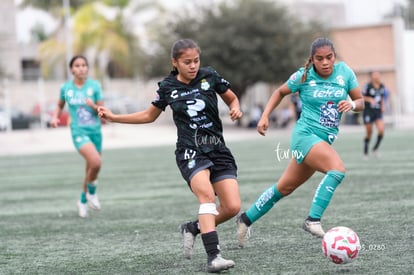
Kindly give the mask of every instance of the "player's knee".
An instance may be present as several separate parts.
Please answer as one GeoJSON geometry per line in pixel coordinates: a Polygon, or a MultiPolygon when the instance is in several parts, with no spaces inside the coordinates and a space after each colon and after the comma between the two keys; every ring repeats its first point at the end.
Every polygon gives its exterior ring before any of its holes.
{"type": "Polygon", "coordinates": [[[240,211],[241,207],[240,203],[232,202],[232,203],[224,205],[221,205],[221,207],[228,217],[229,216],[233,216],[237,215],[240,211]]]}
{"type": "Polygon", "coordinates": [[[102,162],[101,158],[94,158],[94,159],[90,161],[89,166],[91,169],[96,170],[100,170],[102,163],[102,162]]]}

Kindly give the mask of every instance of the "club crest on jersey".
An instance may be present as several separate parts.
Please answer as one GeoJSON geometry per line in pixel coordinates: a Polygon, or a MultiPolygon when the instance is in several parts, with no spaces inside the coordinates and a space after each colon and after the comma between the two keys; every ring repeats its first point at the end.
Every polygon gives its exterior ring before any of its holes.
{"type": "Polygon", "coordinates": [[[329,101],[324,104],[321,107],[320,121],[321,125],[326,126],[324,127],[334,128],[339,126],[339,113],[337,109],[337,104],[331,101],[329,101]]]}
{"type": "Polygon", "coordinates": [[[344,86],[345,84],[343,77],[340,75],[341,76],[337,76],[337,78],[336,78],[338,83],[340,86],[344,86]]]}
{"type": "Polygon", "coordinates": [[[202,80],[201,81],[201,89],[204,90],[208,90],[210,88],[210,84],[204,79],[202,80]]]}
{"type": "Polygon", "coordinates": [[[86,94],[87,92],[88,97],[91,97],[93,95],[93,91],[92,88],[88,88],[86,94]]]}

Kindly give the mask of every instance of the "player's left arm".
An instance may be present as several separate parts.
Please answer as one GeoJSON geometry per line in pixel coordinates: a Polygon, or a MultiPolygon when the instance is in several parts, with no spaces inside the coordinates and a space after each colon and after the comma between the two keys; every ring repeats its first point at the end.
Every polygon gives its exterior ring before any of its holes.
{"type": "Polygon", "coordinates": [[[227,90],[227,91],[221,94],[220,95],[223,100],[229,108],[230,109],[229,114],[230,117],[232,121],[234,121],[241,118],[243,114],[241,110],[240,109],[240,104],[238,99],[235,93],[230,89],[227,90]]]}
{"type": "Polygon", "coordinates": [[[343,100],[338,103],[338,111],[341,112],[346,112],[351,111],[358,112],[363,111],[365,106],[364,101],[364,99],[362,95],[360,87],[356,87],[349,92],[349,96],[351,99],[351,101],[347,100],[343,100]]]}
{"type": "Polygon", "coordinates": [[[87,99],[86,100],[86,104],[92,108],[95,112],[98,112],[98,108],[99,106],[103,106],[104,103],[103,100],[99,100],[95,102],[97,103],[93,102],[93,100],[89,98],[87,99]]]}

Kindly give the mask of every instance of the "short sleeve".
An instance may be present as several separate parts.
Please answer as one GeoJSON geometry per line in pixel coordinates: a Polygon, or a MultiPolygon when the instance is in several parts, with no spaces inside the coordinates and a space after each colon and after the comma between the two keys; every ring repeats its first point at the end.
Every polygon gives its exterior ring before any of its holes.
{"type": "Polygon", "coordinates": [[[63,84],[60,86],[60,90],[59,99],[63,101],[66,101],[65,96],[66,85],[64,84],[63,84]]]}
{"type": "Polygon", "coordinates": [[[159,89],[157,91],[155,95],[155,97],[151,103],[156,107],[164,111],[165,111],[166,107],[168,106],[168,102],[166,101],[164,96],[162,96],[166,93],[162,91],[164,90],[162,87],[162,82],[159,82],[158,85],[159,85],[159,89]]]}
{"type": "Polygon", "coordinates": [[[302,84],[301,79],[303,75],[304,70],[305,69],[301,68],[290,76],[286,83],[288,87],[291,91],[293,93],[298,92],[302,84]]]}
{"type": "Polygon", "coordinates": [[[228,81],[219,74],[214,68],[210,67],[207,68],[210,70],[211,70],[214,80],[215,85],[215,89],[218,94],[220,94],[224,93],[229,89],[231,88],[231,85],[229,81],[228,81]]]}
{"type": "Polygon", "coordinates": [[[359,86],[357,78],[354,72],[351,68],[348,67],[349,73],[349,78],[348,83],[349,91],[353,90],[354,89],[359,86]]]}

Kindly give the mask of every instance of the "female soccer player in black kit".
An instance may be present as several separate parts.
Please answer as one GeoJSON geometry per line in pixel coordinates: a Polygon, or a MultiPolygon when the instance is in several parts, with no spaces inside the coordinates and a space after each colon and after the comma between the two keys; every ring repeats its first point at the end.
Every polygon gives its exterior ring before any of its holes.
{"type": "Polygon", "coordinates": [[[380,72],[376,71],[372,71],[370,74],[371,80],[365,87],[362,92],[364,97],[365,104],[365,108],[363,114],[363,120],[366,130],[366,135],[364,139],[364,159],[368,159],[369,145],[373,130],[373,123],[377,128],[377,139],[375,144],[372,150],[374,154],[378,159],[380,153],[378,152],[379,146],[384,135],[384,128],[383,114],[385,109],[385,105],[384,101],[388,91],[384,85],[381,81],[381,76],[380,72]]]}
{"type": "Polygon", "coordinates": [[[161,113],[169,105],[173,112],[173,119],[177,128],[176,159],[177,165],[182,175],[199,201],[198,221],[185,223],[180,226],[184,242],[184,253],[186,258],[191,258],[196,235],[200,234],[208,256],[207,265],[207,272],[218,272],[234,267],[234,261],[221,258],[218,235],[216,231],[216,225],[224,222],[237,215],[240,209],[241,202],[237,178],[237,167],[232,154],[225,144],[222,133],[223,129],[219,114],[217,98],[217,93],[228,106],[230,118],[234,121],[242,117],[238,98],[230,88],[230,83],[223,78],[211,67],[200,67],[200,49],[196,43],[188,38],[174,43],[171,54],[173,70],[165,79],[158,83],[159,87],[155,98],[146,110],[130,114],[114,114],[108,109],[104,107],[98,107],[98,115],[112,122],[136,124],[150,123],[156,120],[161,113]],[[216,206],[216,195],[220,203],[216,206]]]}

